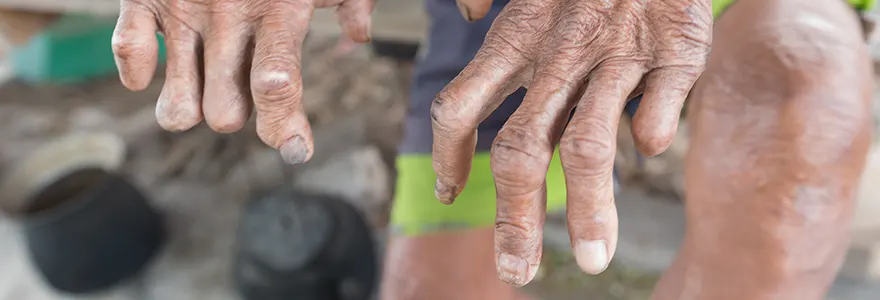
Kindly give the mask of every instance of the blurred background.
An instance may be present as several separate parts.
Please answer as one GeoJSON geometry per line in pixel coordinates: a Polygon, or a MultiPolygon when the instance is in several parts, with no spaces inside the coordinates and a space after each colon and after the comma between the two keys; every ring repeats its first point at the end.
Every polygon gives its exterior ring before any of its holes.
{"type": "MultiPolygon", "coordinates": [[[[376,46],[354,44],[340,36],[332,11],[318,11],[303,52],[304,100],[316,137],[316,153],[311,163],[293,168],[285,167],[275,150],[265,147],[256,136],[253,124],[236,134],[217,135],[203,125],[181,134],[161,131],[154,118],[155,101],[163,83],[162,67],[145,92],[129,92],[118,81],[109,44],[119,0],[0,0],[0,179],[0,208],[0,300],[109,299],[238,299],[231,277],[237,226],[246,203],[259,191],[279,185],[329,194],[351,203],[364,213],[379,245],[383,244],[395,175],[393,161],[405,111],[412,56],[427,27],[421,1],[382,0],[374,16],[373,38],[384,43],[376,46]],[[39,192],[70,168],[94,165],[109,168],[126,179],[162,217],[165,233],[155,253],[148,254],[131,279],[83,293],[62,292],[42,274],[57,264],[55,256],[85,255],[63,245],[46,246],[46,231],[67,218],[22,204],[22,197],[39,192]],[[387,50],[402,54],[395,58],[376,54],[387,50]],[[62,254],[45,253],[46,248],[62,254]]],[[[545,260],[535,283],[527,287],[543,299],[646,299],[658,275],[672,259],[683,233],[682,190],[682,158],[687,145],[687,121],[683,121],[673,148],[656,158],[638,158],[627,129],[620,129],[617,163],[624,186],[619,200],[621,241],[610,270],[599,277],[582,276],[573,261],[562,216],[550,216],[546,235],[545,260]]],[[[862,184],[853,242],[843,271],[829,299],[841,300],[880,299],[880,167],[880,147],[874,146],[862,184]]],[[[45,197],[47,207],[62,206],[64,196],[45,197]]],[[[89,184],[87,179],[77,179],[67,187],[89,184]]]]}

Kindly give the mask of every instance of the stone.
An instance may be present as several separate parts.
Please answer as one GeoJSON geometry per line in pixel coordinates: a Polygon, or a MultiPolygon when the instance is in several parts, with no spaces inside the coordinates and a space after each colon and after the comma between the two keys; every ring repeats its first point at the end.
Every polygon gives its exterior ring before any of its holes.
{"type": "Polygon", "coordinates": [[[340,152],[334,155],[323,163],[298,170],[294,175],[294,186],[305,191],[324,193],[340,197],[354,204],[374,222],[378,221],[378,216],[383,215],[391,196],[391,179],[389,167],[382,158],[381,152],[376,146],[366,145],[360,147],[340,152]]]}

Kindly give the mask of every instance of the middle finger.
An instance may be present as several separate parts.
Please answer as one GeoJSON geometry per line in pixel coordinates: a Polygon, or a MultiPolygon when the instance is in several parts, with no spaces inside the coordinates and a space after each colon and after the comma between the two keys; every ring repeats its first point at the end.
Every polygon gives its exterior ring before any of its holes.
{"type": "Polygon", "coordinates": [[[223,133],[231,133],[241,129],[249,117],[251,101],[248,79],[248,72],[251,68],[248,58],[252,51],[252,28],[245,15],[234,8],[216,7],[211,20],[211,24],[205,39],[205,86],[202,107],[205,120],[213,130],[223,133]]]}
{"type": "Polygon", "coordinates": [[[491,157],[491,163],[497,196],[497,210],[495,228],[496,262],[499,276],[504,282],[516,286],[523,286],[533,279],[539,266],[542,249],[542,232],[546,206],[546,190],[545,179],[554,150],[580,86],[579,79],[573,76],[566,78],[548,74],[574,74],[574,72],[552,72],[558,68],[545,67],[536,72],[535,79],[521,105],[505,124],[494,141],[491,157]]]}
{"type": "Polygon", "coordinates": [[[560,143],[560,155],[566,179],[567,199],[567,219],[570,236],[576,260],[582,270],[591,274],[598,274],[604,271],[610,261],[616,248],[618,219],[614,202],[612,173],[615,153],[617,129],[626,98],[638,84],[644,71],[643,66],[636,64],[600,65],[589,77],[589,82],[571,120],[566,128],[560,143]]]}

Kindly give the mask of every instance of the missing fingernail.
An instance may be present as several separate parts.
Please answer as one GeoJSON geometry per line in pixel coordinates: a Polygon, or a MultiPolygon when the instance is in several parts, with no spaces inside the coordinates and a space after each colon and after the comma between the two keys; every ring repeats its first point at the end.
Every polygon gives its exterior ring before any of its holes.
{"type": "Polygon", "coordinates": [[[440,201],[445,204],[449,204],[453,203],[456,196],[456,187],[450,186],[443,183],[438,179],[435,183],[434,192],[435,190],[435,197],[440,201]]]}
{"type": "Polygon", "coordinates": [[[522,258],[506,253],[502,253],[498,256],[497,263],[497,271],[500,279],[505,283],[516,286],[523,286],[531,280],[534,275],[529,269],[530,267],[527,261],[522,258]]]}
{"type": "Polygon", "coordinates": [[[290,139],[279,148],[279,151],[284,161],[288,163],[294,165],[303,163],[309,159],[309,150],[307,145],[305,141],[301,136],[298,135],[290,139]]]}

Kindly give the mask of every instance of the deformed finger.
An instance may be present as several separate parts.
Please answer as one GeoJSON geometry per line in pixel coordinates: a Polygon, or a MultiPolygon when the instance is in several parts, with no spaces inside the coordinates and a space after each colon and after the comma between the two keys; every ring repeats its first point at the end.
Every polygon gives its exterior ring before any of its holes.
{"type": "Polygon", "coordinates": [[[301,65],[300,60],[302,43],[306,35],[312,8],[309,4],[293,2],[278,2],[272,14],[265,16],[257,31],[256,48],[251,74],[251,87],[257,113],[257,132],[261,139],[267,144],[279,150],[285,161],[291,164],[298,164],[308,161],[313,153],[313,140],[309,123],[302,104],[302,94],[301,65]]]}
{"type": "Polygon", "coordinates": [[[158,28],[157,19],[154,13],[145,6],[134,1],[124,0],[121,5],[121,10],[112,38],[112,47],[121,82],[130,90],[143,90],[148,86],[155,72],[158,58],[158,42],[156,34],[158,28]]]}
{"type": "Polygon", "coordinates": [[[201,103],[203,86],[201,57],[202,49],[199,34],[180,24],[175,24],[176,19],[171,19],[164,26],[166,48],[168,53],[165,82],[157,103],[156,116],[158,122],[162,128],[172,131],[181,131],[188,130],[202,121],[202,112],[201,103]]]}
{"type": "Polygon", "coordinates": [[[371,41],[371,14],[377,0],[347,0],[340,5],[337,11],[337,16],[344,32],[352,41],[363,43],[371,41]]]}
{"type": "Polygon", "coordinates": [[[502,102],[504,98],[517,89],[520,84],[514,79],[524,66],[524,61],[509,53],[505,55],[491,44],[483,47],[471,63],[439,93],[432,104],[431,111],[433,138],[433,164],[437,177],[434,193],[442,203],[452,203],[462,190],[468,178],[476,143],[478,125],[502,102]]]}
{"type": "Polygon", "coordinates": [[[473,22],[483,18],[487,15],[491,8],[493,0],[457,0],[456,2],[460,12],[465,19],[469,22],[473,22]]]}
{"type": "Polygon", "coordinates": [[[560,155],[566,179],[567,199],[567,219],[571,241],[577,263],[583,271],[592,274],[598,274],[605,270],[616,248],[618,223],[614,201],[612,172],[614,162],[617,126],[627,97],[637,85],[644,71],[640,65],[625,65],[623,66],[601,66],[590,75],[588,85],[560,142],[560,155]]]}
{"type": "Polygon", "coordinates": [[[662,67],[648,73],[645,80],[645,93],[633,120],[633,137],[640,152],[644,155],[651,156],[659,154],[666,150],[671,144],[677,132],[679,118],[686,98],[701,72],[698,67],[662,67]]]}
{"type": "Polygon", "coordinates": [[[538,269],[541,258],[543,225],[546,208],[546,187],[545,180],[553,153],[579,90],[577,77],[561,81],[559,76],[542,76],[543,71],[539,71],[522,104],[505,124],[496,138],[491,151],[491,164],[497,197],[497,210],[495,228],[495,241],[497,256],[497,270],[502,281],[515,286],[523,286],[533,279],[538,269]]]}
{"type": "Polygon", "coordinates": [[[240,130],[245,124],[250,114],[250,109],[252,101],[249,86],[250,55],[253,35],[251,26],[243,13],[229,12],[217,12],[212,15],[211,24],[205,39],[205,84],[202,108],[206,122],[213,130],[223,133],[228,133],[240,130]]]}

